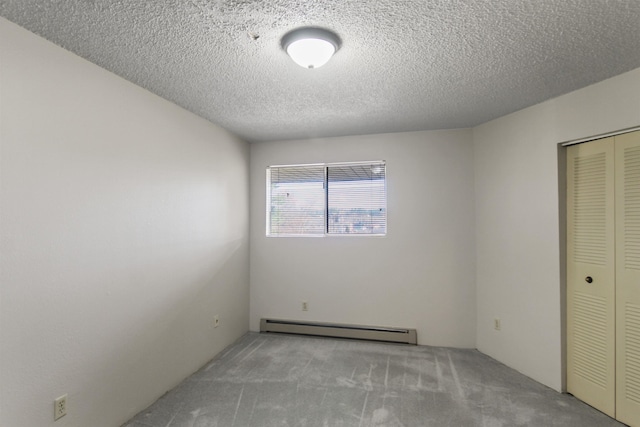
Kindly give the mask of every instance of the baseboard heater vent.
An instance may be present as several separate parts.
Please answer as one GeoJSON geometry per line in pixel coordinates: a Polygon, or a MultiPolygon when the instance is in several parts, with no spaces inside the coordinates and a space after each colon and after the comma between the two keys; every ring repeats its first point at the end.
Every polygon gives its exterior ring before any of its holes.
{"type": "Polygon", "coordinates": [[[267,319],[261,319],[260,328],[260,332],[270,332],[343,338],[379,341],[410,344],[417,345],[417,334],[415,329],[411,329],[350,325],[327,323],[306,322],[285,320],[267,319]]]}

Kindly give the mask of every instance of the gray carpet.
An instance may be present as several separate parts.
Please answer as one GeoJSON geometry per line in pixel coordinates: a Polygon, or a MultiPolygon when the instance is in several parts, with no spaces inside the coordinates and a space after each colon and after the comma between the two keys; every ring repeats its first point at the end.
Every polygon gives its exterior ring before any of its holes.
{"type": "Polygon", "coordinates": [[[254,426],[303,427],[363,427],[367,426],[404,427],[441,426],[464,427],[510,427],[523,426],[602,427],[623,425],[568,395],[560,394],[534,381],[474,350],[411,346],[306,337],[249,333],[227,349],[211,362],[127,423],[123,427],[250,427],[254,426]]]}

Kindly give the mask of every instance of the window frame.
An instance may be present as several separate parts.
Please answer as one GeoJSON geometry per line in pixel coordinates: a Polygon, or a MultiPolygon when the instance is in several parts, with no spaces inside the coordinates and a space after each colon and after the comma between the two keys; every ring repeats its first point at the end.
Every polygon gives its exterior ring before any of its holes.
{"type": "Polygon", "coordinates": [[[387,173],[387,162],[384,160],[375,160],[371,161],[342,162],[322,163],[295,164],[273,165],[267,166],[266,171],[266,198],[265,219],[266,225],[265,229],[266,237],[311,237],[315,238],[322,237],[385,237],[388,233],[387,173]],[[384,166],[384,207],[385,211],[384,222],[384,233],[329,233],[329,208],[328,171],[330,167],[353,166],[363,166],[361,165],[373,166],[378,164],[384,166]],[[308,233],[302,234],[284,233],[270,234],[271,222],[271,170],[279,168],[294,168],[296,167],[323,167],[324,173],[323,189],[324,193],[324,216],[323,233],[308,233]]]}

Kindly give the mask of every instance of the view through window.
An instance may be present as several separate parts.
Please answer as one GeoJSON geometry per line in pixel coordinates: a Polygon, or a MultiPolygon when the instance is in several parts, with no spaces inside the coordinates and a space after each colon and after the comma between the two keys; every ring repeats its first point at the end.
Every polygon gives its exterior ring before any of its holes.
{"type": "Polygon", "coordinates": [[[272,236],[295,235],[343,235],[347,234],[386,235],[386,166],[384,161],[371,162],[312,165],[272,166],[267,169],[267,235],[272,236]]]}

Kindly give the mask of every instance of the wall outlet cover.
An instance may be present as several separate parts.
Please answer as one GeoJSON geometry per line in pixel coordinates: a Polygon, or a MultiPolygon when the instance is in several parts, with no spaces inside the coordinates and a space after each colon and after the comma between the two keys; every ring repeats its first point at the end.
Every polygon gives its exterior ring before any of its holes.
{"type": "Polygon", "coordinates": [[[54,421],[59,419],[67,414],[67,394],[64,394],[54,400],[54,421]]]}

